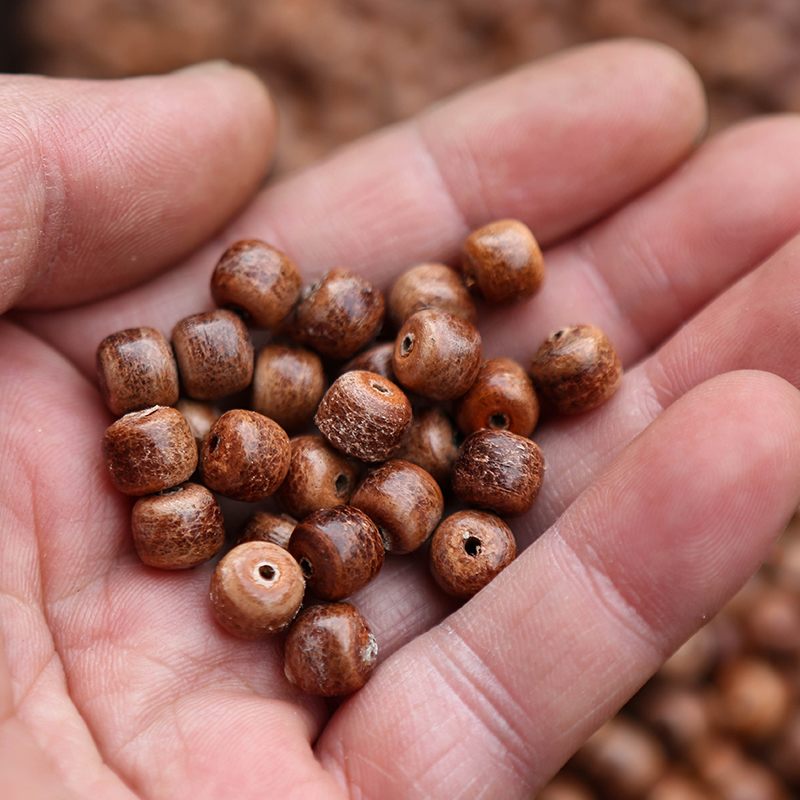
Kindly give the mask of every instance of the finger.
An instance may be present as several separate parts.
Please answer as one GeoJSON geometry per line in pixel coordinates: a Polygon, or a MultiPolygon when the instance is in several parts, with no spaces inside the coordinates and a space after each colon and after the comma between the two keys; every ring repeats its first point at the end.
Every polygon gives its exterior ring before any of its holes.
{"type": "Polygon", "coordinates": [[[0,135],[0,312],[15,304],[30,307],[62,306],[106,295],[141,281],[192,251],[244,204],[265,173],[275,140],[274,110],[265,88],[252,74],[219,61],[168,75],[109,82],[66,80],[11,75],[0,79],[0,101],[4,122],[0,135]]]}
{"type": "Polygon", "coordinates": [[[753,571],[792,514],[800,497],[800,394],[784,381],[766,373],[735,373],[710,380],[679,400],[635,440],[549,531],[479,595],[435,629],[402,650],[378,669],[371,682],[331,722],[317,746],[321,760],[352,793],[379,797],[394,785],[404,786],[408,797],[465,796],[478,785],[486,797],[530,797],[603,720],[611,714],[652,674],[662,660],[724,603],[753,571]]]}

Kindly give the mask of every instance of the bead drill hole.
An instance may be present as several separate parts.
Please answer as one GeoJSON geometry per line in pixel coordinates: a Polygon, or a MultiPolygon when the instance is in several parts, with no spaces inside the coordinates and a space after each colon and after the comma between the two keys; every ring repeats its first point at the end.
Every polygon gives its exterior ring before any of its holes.
{"type": "Polygon", "coordinates": [[[488,427],[494,430],[506,430],[509,426],[510,422],[508,416],[502,413],[498,413],[491,415],[488,421],[488,427]]]}
{"type": "Polygon", "coordinates": [[[183,486],[178,484],[177,486],[171,487],[162,491],[158,493],[162,496],[170,495],[178,493],[183,491],[183,486]]]}
{"type": "Polygon", "coordinates": [[[371,385],[373,389],[382,394],[389,394],[389,389],[383,385],[376,382],[373,382],[371,385]]]}
{"type": "Polygon", "coordinates": [[[314,571],[311,562],[306,558],[304,557],[299,560],[299,564],[303,573],[306,578],[312,577],[314,571]]]}
{"type": "Polygon", "coordinates": [[[338,496],[342,496],[345,495],[350,487],[350,482],[347,476],[343,474],[339,474],[336,478],[334,483],[335,491],[338,496]]]}
{"type": "Polygon", "coordinates": [[[274,580],[277,576],[277,571],[272,565],[268,564],[263,564],[259,566],[259,573],[260,577],[266,581],[270,582],[274,580]]]}
{"type": "Polygon", "coordinates": [[[404,357],[409,355],[412,351],[414,346],[414,338],[412,334],[407,334],[403,339],[401,343],[400,355],[404,357]]]}
{"type": "Polygon", "coordinates": [[[464,550],[469,556],[476,557],[481,553],[482,548],[480,539],[474,536],[468,536],[464,541],[464,550]]]}
{"type": "Polygon", "coordinates": [[[208,438],[207,443],[207,451],[212,454],[217,448],[219,444],[219,439],[217,435],[213,435],[208,438]]]}

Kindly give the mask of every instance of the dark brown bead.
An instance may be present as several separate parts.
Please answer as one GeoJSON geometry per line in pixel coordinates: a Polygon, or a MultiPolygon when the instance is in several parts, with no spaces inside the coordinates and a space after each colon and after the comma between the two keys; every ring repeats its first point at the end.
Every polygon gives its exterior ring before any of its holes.
{"type": "Polygon", "coordinates": [[[459,449],[458,433],[448,414],[438,406],[415,412],[412,422],[400,448],[395,452],[395,457],[412,463],[423,468],[435,478],[440,485],[449,487],[453,468],[459,449]]]}
{"type": "Polygon", "coordinates": [[[221,411],[216,405],[206,402],[192,400],[188,398],[180,398],[174,407],[181,412],[189,424],[195,437],[199,449],[209,430],[221,415],[221,411]]]}
{"type": "Polygon", "coordinates": [[[254,410],[272,419],[290,433],[299,431],[310,425],[326,387],[326,378],[321,360],[315,353],[304,348],[270,344],[260,350],[256,358],[253,380],[253,394],[252,405],[254,410]]]}
{"type": "Polygon", "coordinates": [[[467,393],[457,400],[454,406],[455,421],[462,433],[468,435],[480,429],[505,430],[526,437],[534,430],[539,416],[539,406],[533,384],[522,366],[517,362],[508,358],[498,357],[482,362],[477,377],[467,393]]]}
{"type": "Polygon", "coordinates": [[[577,414],[596,408],[612,396],[621,382],[623,371],[621,362],[612,344],[601,330],[592,325],[579,325],[560,329],[552,334],[541,346],[532,361],[531,376],[540,399],[559,414],[577,414]]]}
{"type": "Polygon", "coordinates": [[[285,646],[285,674],[289,682],[309,694],[327,697],[343,696],[360,689],[367,681],[377,661],[377,642],[362,614],[350,603],[331,603],[305,609],[297,618],[289,630],[285,646]]]}
{"type": "Polygon", "coordinates": [[[253,502],[264,499],[275,492],[285,477],[288,470],[290,459],[289,437],[277,423],[253,411],[234,409],[223,414],[212,427],[203,444],[200,455],[200,474],[205,485],[222,495],[237,500],[253,502]]]}
{"type": "Polygon", "coordinates": [[[341,600],[356,592],[372,580],[379,573],[384,561],[384,549],[383,542],[375,524],[360,510],[347,506],[318,510],[297,525],[290,540],[289,550],[299,563],[307,580],[308,589],[320,598],[327,600],[341,600]]]}
{"type": "Polygon", "coordinates": [[[293,336],[298,341],[306,344],[325,356],[337,359],[347,359],[366,346],[377,334],[382,326],[385,310],[385,302],[381,293],[362,277],[348,270],[337,269],[330,272],[304,292],[297,307],[293,336]]]}
{"type": "Polygon", "coordinates": [[[676,772],[668,772],[649,790],[644,800],[719,800],[718,796],[710,791],[705,785],[686,775],[676,772]]]}
{"type": "Polygon", "coordinates": [[[238,545],[226,554],[216,567],[211,580],[210,593],[214,616],[223,628],[234,635],[246,639],[256,639],[279,632],[288,626],[295,617],[302,603],[305,587],[304,576],[295,559],[283,548],[273,543],[260,541],[250,541],[238,545]]]}
{"type": "Polygon", "coordinates": [[[198,400],[211,400],[221,398],[242,390],[250,384],[253,371],[253,345],[245,325],[235,313],[222,309],[201,313],[185,318],[176,325],[172,333],[173,346],[184,391],[191,397],[198,400]]]}
{"type": "Polygon", "coordinates": [[[430,565],[433,576],[440,587],[449,594],[466,600],[473,596],[496,577],[516,556],[516,543],[510,528],[494,514],[472,510],[455,513],[443,520],[432,536],[430,550],[430,565]]]}
{"type": "Polygon", "coordinates": [[[441,489],[431,475],[418,466],[402,460],[391,460],[379,466],[364,478],[353,493],[350,504],[366,513],[377,526],[388,552],[398,554],[412,552],[428,539],[440,520],[444,505],[441,489]]]}
{"type": "Polygon", "coordinates": [[[223,254],[211,277],[211,293],[217,305],[241,314],[245,322],[257,328],[273,329],[290,313],[299,299],[302,286],[301,276],[297,267],[284,253],[259,240],[244,240],[235,243],[223,254]]]}
{"type": "Polygon", "coordinates": [[[225,540],[225,532],[221,510],[212,493],[205,487],[192,483],[185,483],[160,493],[139,498],[134,505],[132,513],[132,534],[135,547],[142,561],[149,566],[164,569],[181,569],[192,568],[213,558],[221,549],[225,540]]]}
{"type": "Polygon", "coordinates": [[[470,435],[463,443],[454,467],[452,483],[453,491],[466,504],[481,508],[487,508],[503,516],[518,516],[530,509],[537,498],[543,479],[545,467],[541,449],[531,440],[506,431],[481,430],[470,435]]]}
{"type": "Polygon", "coordinates": [[[359,463],[336,450],[320,435],[299,436],[291,440],[291,461],[287,475],[276,494],[276,499],[289,514],[301,519],[318,510],[348,504],[359,477],[361,467],[359,463]]]}
{"type": "Polygon", "coordinates": [[[475,325],[477,317],[475,304],[459,273],[447,266],[437,263],[426,263],[412,267],[401,275],[393,285],[388,298],[389,317],[397,330],[416,312],[428,308],[437,308],[459,317],[475,325]]]}
{"type": "Polygon", "coordinates": [[[189,424],[175,408],[156,406],[142,411],[131,412],[118,420],[105,431],[102,444],[105,461],[111,479],[116,488],[126,494],[137,496],[156,493],[175,486],[188,480],[196,469],[198,460],[197,446],[189,424]]]}
{"type": "Polygon", "coordinates": [[[315,419],[316,425],[333,446],[347,454],[369,462],[383,461],[391,457],[400,446],[412,419],[412,410],[408,398],[396,384],[374,373],[362,371],[350,371],[342,375],[331,385],[321,401],[315,419]]]}
{"type": "Polygon", "coordinates": [[[680,685],[665,681],[651,683],[635,697],[636,711],[644,723],[664,741],[671,751],[681,754],[686,754],[706,741],[712,733],[713,718],[711,704],[707,696],[700,689],[680,685]]]}
{"type": "Polygon", "coordinates": [[[153,328],[140,327],[117,332],[106,337],[99,345],[96,356],[100,390],[109,409],[117,416],[158,405],[171,406],[178,400],[179,387],[177,366],[170,345],[161,333],[153,328]]]}
{"type": "Polygon", "coordinates": [[[438,400],[453,400],[464,394],[473,383],[480,367],[482,352],[480,335],[474,325],[460,318],[436,309],[426,309],[418,312],[408,319],[399,332],[396,340],[393,361],[395,375],[402,386],[426,397],[438,400]]]}
{"type": "Polygon", "coordinates": [[[245,523],[239,531],[237,542],[239,544],[250,541],[263,541],[275,544],[288,550],[288,543],[292,533],[297,524],[297,520],[287,514],[259,511],[252,515],[245,523]]]}
{"type": "Polygon", "coordinates": [[[395,345],[394,341],[377,344],[354,357],[342,368],[341,373],[357,370],[375,373],[388,380],[396,382],[392,365],[395,345]]]}
{"type": "Polygon", "coordinates": [[[563,774],[559,774],[536,794],[535,800],[597,800],[597,796],[586,784],[572,776],[567,776],[563,774]]]}
{"type": "Polygon", "coordinates": [[[474,231],[464,242],[462,268],[467,286],[492,304],[509,304],[529,297],[537,292],[543,283],[545,276],[544,260],[537,241],[527,226],[517,220],[505,219],[490,223],[474,231]]]}

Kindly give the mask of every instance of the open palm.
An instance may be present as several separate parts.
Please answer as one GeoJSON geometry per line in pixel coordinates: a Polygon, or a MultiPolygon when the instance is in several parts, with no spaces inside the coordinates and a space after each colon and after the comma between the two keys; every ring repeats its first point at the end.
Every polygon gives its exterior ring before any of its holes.
{"type": "Polygon", "coordinates": [[[347,148],[320,165],[264,190],[239,212],[265,171],[274,141],[273,107],[250,75],[218,65],[170,76],[101,84],[8,77],[0,79],[0,307],[13,309],[0,323],[0,711],[0,795],[4,798],[146,798],[150,800],[281,798],[530,798],[587,736],[643,683],[664,658],[724,603],[755,568],[800,500],[800,250],[800,122],[787,117],[747,123],[697,147],[706,120],[702,89],[679,57],[653,44],[618,42],[581,49],[532,66],[347,148]],[[99,441],[110,420],[93,381],[94,352],[102,336],[125,327],[150,324],[168,334],[176,320],[211,306],[207,279],[219,254],[236,238],[261,238],[290,253],[308,281],[334,266],[354,268],[385,289],[404,268],[425,260],[453,261],[468,230],[500,216],[522,218],[545,246],[549,280],[538,297],[509,311],[481,310],[485,354],[528,360],[545,335],[562,324],[592,322],[607,331],[629,370],[618,394],[595,414],[543,424],[535,433],[549,466],[535,510],[512,524],[523,554],[475,599],[458,608],[436,589],[418,557],[389,559],[379,578],[354,598],[376,632],[382,660],[368,686],[338,707],[294,690],[283,677],[280,644],[237,641],[214,624],[207,601],[210,568],[159,574],[138,562],[129,538],[130,500],[113,491],[100,458],[99,441]]]}

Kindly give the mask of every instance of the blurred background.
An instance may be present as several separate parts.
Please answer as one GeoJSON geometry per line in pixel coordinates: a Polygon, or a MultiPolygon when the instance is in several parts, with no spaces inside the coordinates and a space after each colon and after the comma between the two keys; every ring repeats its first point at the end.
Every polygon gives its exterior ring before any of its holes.
{"type": "MultiPolygon", "coordinates": [[[[0,0],[0,70],[108,78],[168,71],[204,59],[225,58],[251,67],[269,83],[281,112],[282,128],[275,174],[299,168],[341,144],[410,115],[438,98],[526,62],[577,43],[617,36],[641,36],[665,42],[685,54],[702,76],[710,97],[712,132],[758,112],[800,111],[800,0],[0,0]]],[[[800,793],[800,524],[795,519],[760,572],[718,617],[686,644],[613,720],[604,726],[540,796],[540,800],[788,800],[800,793]]]]}

